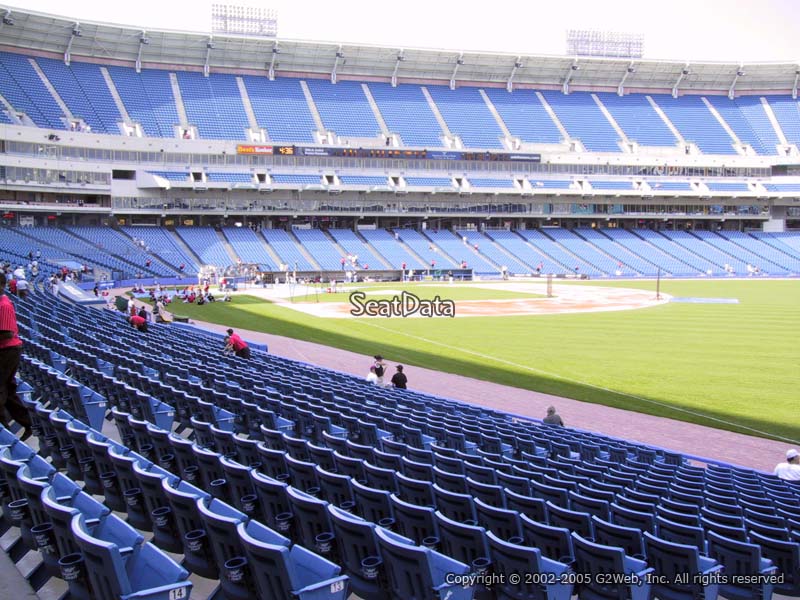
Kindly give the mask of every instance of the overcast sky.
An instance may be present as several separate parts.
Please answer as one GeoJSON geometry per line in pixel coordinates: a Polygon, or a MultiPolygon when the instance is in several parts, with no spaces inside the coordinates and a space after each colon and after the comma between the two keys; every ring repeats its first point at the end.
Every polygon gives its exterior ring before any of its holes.
{"type": "MultiPolygon", "coordinates": [[[[567,29],[591,29],[642,33],[645,40],[645,57],[652,59],[713,60],[741,62],[772,61],[800,62],[800,35],[796,32],[800,18],[800,0],[669,0],[658,2],[651,0],[492,0],[485,2],[465,0],[402,0],[398,2],[375,0],[227,0],[231,3],[272,8],[278,12],[279,38],[373,44],[394,46],[506,52],[521,54],[566,54],[565,33],[567,29]]],[[[131,3],[111,1],[75,0],[65,3],[61,0],[17,0],[8,4],[23,6],[27,9],[81,19],[163,29],[210,32],[210,0],[137,0],[131,3]]]]}

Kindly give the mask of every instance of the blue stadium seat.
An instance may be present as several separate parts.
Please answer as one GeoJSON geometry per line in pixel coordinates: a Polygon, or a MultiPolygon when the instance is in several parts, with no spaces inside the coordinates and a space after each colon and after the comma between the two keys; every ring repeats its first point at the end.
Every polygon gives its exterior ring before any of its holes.
{"type": "Polygon", "coordinates": [[[220,585],[225,598],[233,600],[246,600],[252,597],[253,579],[257,570],[247,569],[242,561],[244,550],[239,534],[245,532],[255,539],[270,545],[288,547],[291,541],[256,521],[248,520],[246,515],[227,504],[216,499],[200,498],[197,503],[198,512],[205,529],[216,566],[220,574],[220,585]]]}
{"type": "MultiPolygon", "coordinates": [[[[246,561],[239,560],[227,563],[235,574],[240,573],[236,569],[245,570],[249,575],[248,579],[252,581],[258,598],[265,600],[278,600],[290,597],[302,600],[344,600],[348,595],[348,577],[340,575],[340,567],[296,544],[290,550],[286,545],[272,543],[274,536],[268,529],[253,522],[249,523],[240,522],[237,526],[238,537],[246,555],[246,561]]],[[[253,598],[252,592],[248,591],[245,597],[253,598]]]]}
{"type": "Polygon", "coordinates": [[[600,544],[610,546],[620,547],[625,551],[626,555],[636,558],[645,559],[645,553],[643,543],[642,532],[636,528],[625,527],[611,523],[593,515],[592,520],[594,532],[594,541],[600,544]]]}
{"type": "Polygon", "coordinates": [[[719,562],[724,567],[726,576],[743,575],[751,576],[740,583],[729,580],[720,586],[720,594],[726,598],[733,600],[769,599],[773,593],[774,585],[768,578],[753,580],[752,575],[758,575],[767,576],[775,574],[778,568],[770,559],[764,557],[760,546],[724,537],[712,531],[707,531],[708,555],[719,562]]]}
{"type": "Polygon", "coordinates": [[[717,561],[702,555],[696,546],[680,544],[657,537],[645,531],[643,535],[648,564],[654,569],[654,575],[657,579],[653,586],[653,592],[656,596],[665,600],[694,600],[701,597],[707,600],[715,600],[719,592],[719,575],[724,569],[717,561]],[[688,579],[685,583],[679,581],[679,577],[688,579]]]}
{"type": "Polygon", "coordinates": [[[800,542],[776,539],[751,530],[749,534],[750,543],[759,545],[763,557],[772,561],[777,569],[776,575],[784,580],[775,584],[775,592],[782,595],[793,596],[800,596],[800,542]]]}
{"type": "Polygon", "coordinates": [[[596,544],[587,540],[576,533],[571,533],[575,555],[574,569],[577,573],[586,574],[588,579],[581,587],[579,594],[580,600],[596,600],[612,598],[636,600],[649,600],[651,587],[648,576],[654,570],[647,567],[647,562],[626,555],[621,548],[596,544]],[[606,576],[611,573],[629,576],[630,581],[612,581],[606,576]]]}
{"type": "Polygon", "coordinates": [[[447,583],[449,575],[463,575],[469,572],[468,566],[431,549],[401,542],[378,526],[375,531],[388,583],[388,595],[391,600],[407,600],[413,598],[448,598],[452,600],[470,600],[474,594],[473,586],[464,586],[447,583]]]}
{"type": "MultiPolygon", "coordinates": [[[[375,533],[376,525],[357,516],[330,505],[328,509],[335,538],[336,550],[339,560],[350,579],[353,592],[359,597],[365,600],[381,600],[387,596],[388,585],[375,533]]],[[[410,544],[413,542],[388,530],[384,530],[387,536],[391,536],[404,543],[410,544]]]]}
{"type": "Polygon", "coordinates": [[[555,561],[570,564],[574,561],[574,555],[573,542],[568,529],[559,527],[554,527],[531,519],[525,515],[520,515],[520,521],[523,532],[523,538],[528,545],[540,549],[543,555],[555,561]]]}
{"type": "Polygon", "coordinates": [[[420,506],[404,501],[392,494],[390,498],[393,516],[395,521],[393,530],[417,544],[438,550],[439,540],[439,534],[434,515],[435,511],[433,507],[420,506]]]}
{"type": "Polygon", "coordinates": [[[188,580],[188,573],[149,543],[144,543],[142,536],[113,514],[107,515],[98,522],[90,525],[80,513],[73,518],[72,529],[77,545],[81,549],[86,565],[86,573],[92,589],[92,597],[98,600],[170,600],[189,597],[193,585],[188,580]]]}
{"type": "Polygon", "coordinates": [[[560,581],[569,570],[569,566],[544,557],[539,549],[512,543],[498,537],[491,532],[487,532],[486,536],[489,544],[492,564],[492,573],[500,575],[502,580],[494,588],[498,599],[511,600],[526,598],[541,600],[568,600],[572,596],[573,584],[560,581]],[[549,583],[546,576],[542,581],[533,579],[534,574],[551,576],[553,581],[549,583]],[[517,580],[509,576],[516,573],[517,580]]]}

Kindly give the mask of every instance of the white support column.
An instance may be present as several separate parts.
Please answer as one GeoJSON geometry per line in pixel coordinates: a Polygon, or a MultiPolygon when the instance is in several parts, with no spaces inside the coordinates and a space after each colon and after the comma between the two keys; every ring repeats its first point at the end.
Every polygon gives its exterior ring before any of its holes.
{"type": "Polygon", "coordinates": [[[617,91],[618,96],[624,96],[624,84],[627,78],[636,71],[634,62],[631,62],[627,68],[618,86],[617,91]]]}
{"type": "Polygon", "coordinates": [[[335,55],[335,61],[331,73],[331,83],[335,84],[337,80],[337,72],[339,61],[344,59],[344,55],[342,51],[342,46],[340,45],[335,55]]]}
{"type": "Polygon", "coordinates": [[[678,89],[680,84],[684,77],[688,76],[690,73],[690,64],[686,63],[684,67],[678,77],[672,89],[672,97],[677,99],[678,95],[678,89]]]}
{"type": "Polygon", "coordinates": [[[460,66],[464,64],[463,56],[463,52],[458,55],[451,77],[449,86],[451,90],[455,90],[456,86],[456,76],[460,66]]]}
{"type": "Polygon", "coordinates": [[[565,80],[562,87],[562,91],[565,95],[569,94],[569,84],[574,73],[580,69],[577,58],[576,58],[571,65],[565,76],[565,80]]]}
{"type": "Polygon", "coordinates": [[[735,87],[737,82],[739,78],[745,75],[745,73],[743,69],[743,65],[740,64],[738,69],[730,86],[728,94],[729,99],[733,100],[735,96],[735,87]]]}
{"type": "Polygon", "coordinates": [[[141,33],[139,40],[139,47],[137,53],[137,57],[135,63],[135,69],[137,73],[141,73],[142,60],[143,48],[150,43],[144,30],[141,33]]]}
{"type": "Polygon", "coordinates": [[[399,70],[400,64],[406,60],[404,54],[404,49],[401,48],[398,53],[396,62],[393,71],[391,79],[391,83],[392,87],[397,87],[397,74],[399,70]]]}
{"type": "Polygon", "coordinates": [[[271,52],[272,54],[269,66],[268,73],[268,77],[270,81],[274,81],[275,77],[275,62],[276,64],[278,54],[281,52],[278,46],[278,42],[275,41],[272,48],[271,52]]]}
{"type": "Polygon", "coordinates": [[[518,69],[523,67],[521,60],[521,56],[518,56],[514,64],[507,81],[506,88],[510,94],[513,90],[513,79],[518,69]]]}
{"type": "Polygon", "coordinates": [[[210,36],[206,44],[206,53],[203,70],[204,77],[208,77],[210,73],[210,60],[211,52],[214,48],[213,38],[210,36]]]}
{"type": "Polygon", "coordinates": [[[82,33],[80,27],[80,25],[77,21],[73,26],[69,40],[66,48],[64,54],[64,59],[65,65],[69,66],[71,61],[71,50],[73,42],[76,37],[82,37],[82,33]]]}

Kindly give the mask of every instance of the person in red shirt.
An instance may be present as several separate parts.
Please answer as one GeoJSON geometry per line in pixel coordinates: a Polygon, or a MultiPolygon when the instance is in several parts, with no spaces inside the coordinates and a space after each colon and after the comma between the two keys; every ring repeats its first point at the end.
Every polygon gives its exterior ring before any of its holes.
{"type": "Polygon", "coordinates": [[[251,356],[250,349],[246,343],[238,334],[234,333],[234,329],[228,329],[227,332],[228,336],[227,347],[230,347],[239,358],[249,359],[251,356]]]}
{"type": "Polygon", "coordinates": [[[17,321],[14,306],[5,294],[7,279],[5,273],[0,272],[0,422],[7,427],[11,418],[24,428],[22,439],[27,439],[31,434],[31,421],[27,410],[17,394],[17,387],[15,377],[20,361],[23,342],[19,337],[17,321]]]}
{"type": "Polygon", "coordinates": [[[129,318],[129,322],[133,327],[139,331],[143,332],[147,332],[147,320],[137,314],[135,314],[129,318]]]}

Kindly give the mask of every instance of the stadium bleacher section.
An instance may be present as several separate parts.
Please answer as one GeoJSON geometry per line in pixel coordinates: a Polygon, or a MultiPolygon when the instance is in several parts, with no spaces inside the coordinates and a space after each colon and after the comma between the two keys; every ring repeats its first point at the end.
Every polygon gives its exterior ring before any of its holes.
{"type": "Polygon", "coordinates": [[[736,134],[740,141],[748,144],[760,155],[774,155],[778,153],[779,139],[766,113],[760,97],[747,96],[731,100],[723,96],[706,96],[709,101],[736,134]]]}
{"type": "Polygon", "coordinates": [[[594,100],[591,94],[583,92],[578,92],[568,95],[552,91],[543,91],[542,94],[560,121],[571,137],[580,140],[586,150],[592,152],[621,152],[619,136],[594,100]]]}
{"type": "Polygon", "coordinates": [[[425,269],[429,266],[422,263],[417,257],[412,254],[396,239],[394,235],[383,229],[363,229],[358,232],[370,244],[378,251],[385,260],[389,262],[394,269],[401,269],[404,263],[407,269],[425,269]]]}
{"type": "Polygon", "coordinates": [[[597,97],[608,111],[625,134],[627,139],[642,146],[667,147],[675,147],[678,141],[667,125],[662,120],[644,94],[629,94],[624,96],[608,93],[598,93],[597,97]]]}
{"type": "Polygon", "coordinates": [[[326,80],[316,79],[308,79],[307,84],[326,130],[333,131],[344,137],[376,138],[382,132],[359,82],[345,81],[339,81],[335,85],[326,80]]]}
{"type": "Polygon", "coordinates": [[[39,127],[66,130],[68,126],[63,118],[63,112],[51,95],[32,66],[29,58],[23,55],[5,52],[0,52],[0,85],[0,91],[5,99],[17,110],[25,114],[39,127]]]}
{"type": "Polygon", "coordinates": [[[152,137],[174,137],[180,119],[178,115],[168,72],[163,70],[147,69],[139,73],[129,68],[109,65],[108,71],[128,114],[133,121],[140,124],[146,135],[152,137]]]}
{"type": "Polygon", "coordinates": [[[298,229],[293,230],[294,235],[300,243],[324,270],[343,270],[341,259],[345,257],[336,247],[331,239],[322,231],[318,229],[298,229]]]}
{"type": "Polygon", "coordinates": [[[503,133],[480,94],[479,88],[471,87],[458,88],[453,91],[444,86],[427,86],[427,89],[452,133],[460,137],[465,147],[472,148],[502,148],[501,140],[503,133]]]}
{"type": "Polygon", "coordinates": [[[390,132],[398,134],[403,145],[407,146],[430,147],[439,147],[443,145],[441,139],[441,130],[419,86],[402,84],[394,87],[386,83],[368,83],[369,89],[390,132]]]}
{"type": "Polygon", "coordinates": [[[82,119],[94,132],[119,135],[121,131],[118,125],[123,119],[116,106],[98,65],[77,62],[69,66],[65,65],[63,61],[38,57],[36,61],[74,117],[82,119]]]}
{"type": "MultiPolygon", "coordinates": [[[[280,258],[284,265],[286,265],[291,269],[296,269],[302,271],[310,271],[317,270],[315,266],[310,263],[301,252],[297,243],[290,234],[283,230],[279,229],[274,229],[270,230],[264,229],[262,235],[280,258]]],[[[337,262],[336,269],[341,269],[341,265],[337,262]]]]}
{"type": "Polygon", "coordinates": [[[347,254],[358,257],[358,262],[362,265],[367,264],[373,269],[384,268],[384,261],[379,258],[375,254],[360,238],[353,230],[347,229],[329,229],[328,232],[339,245],[345,250],[347,254]]]}
{"type": "Polygon", "coordinates": [[[432,260],[438,269],[454,269],[467,262],[467,268],[484,277],[500,277],[500,266],[507,266],[510,274],[542,273],[575,274],[593,277],[654,277],[662,275],[683,277],[768,274],[774,276],[790,276],[800,274],[800,243],[796,234],[724,231],[683,231],[639,229],[544,228],[515,230],[487,229],[483,232],[467,229],[418,231],[411,229],[397,229],[396,234],[384,229],[330,229],[327,233],[319,229],[294,229],[291,234],[281,229],[262,230],[261,235],[246,227],[221,227],[221,233],[210,227],[179,227],[173,232],[155,227],[123,227],[118,230],[94,226],[73,226],[66,228],[3,228],[8,244],[0,244],[0,250],[18,255],[21,262],[29,262],[28,251],[41,250],[41,260],[54,264],[69,264],[71,270],[85,264],[96,272],[121,279],[143,277],[174,277],[198,272],[197,255],[202,264],[226,269],[240,263],[257,266],[262,271],[278,271],[278,261],[300,271],[342,271],[341,258],[358,256],[356,266],[346,260],[345,269],[400,269],[429,270],[432,260]],[[227,240],[235,259],[224,249],[227,240]],[[268,252],[270,246],[279,260],[268,252]]]}
{"type": "Polygon", "coordinates": [[[517,90],[512,93],[494,88],[487,88],[485,91],[510,133],[525,142],[532,143],[538,143],[557,144],[563,142],[561,133],[557,126],[544,108],[536,92],[532,90],[517,90]]]}
{"type": "Polygon", "coordinates": [[[228,241],[241,261],[246,264],[253,264],[258,265],[258,268],[265,271],[272,271],[277,270],[277,265],[275,265],[264,244],[263,238],[249,228],[239,227],[224,227],[223,232],[228,241]]]}
{"type": "Polygon", "coordinates": [[[182,98],[190,124],[196,125],[202,138],[225,140],[248,140],[245,131],[250,127],[235,76],[226,74],[213,74],[205,78],[202,73],[179,71],[177,76],[182,98]]]}
{"type": "Polygon", "coordinates": [[[701,96],[683,96],[676,98],[662,94],[651,96],[668,118],[681,134],[685,141],[694,143],[702,152],[712,154],[736,154],[732,139],[728,133],[716,119],[705,104],[701,96]]]}
{"type": "Polygon", "coordinates": [[[233,259],[228,254],[219,236],[217,231],[210,227],[176,227],[175,232],[184,242],[188,247],[192,249],[201,260],[203,264],[224,267],[231,266],[235,264],[233,259]]]}
{"type": "Polygon", "coordinates": [[[146,248],[153,250],[157,249],[158,254],[165,263],[180,271],[180,266],[184,265],[183,273],[193,275],[199,272],[200,267],[194,257],[184,249],[171,232],[163,228],[142,226],[124,226],[120,229],[134,240],[139,240],[145,243],[146,248]]]}
{"type": "Polygon", "coordinates": [[[266,78],[246,75],[243,78],[258,125],[266,130],[271,141],[280,142],[314,143],[313,133],[316,127],[298,79],[278,78],[272,81],[266,78]]]}

